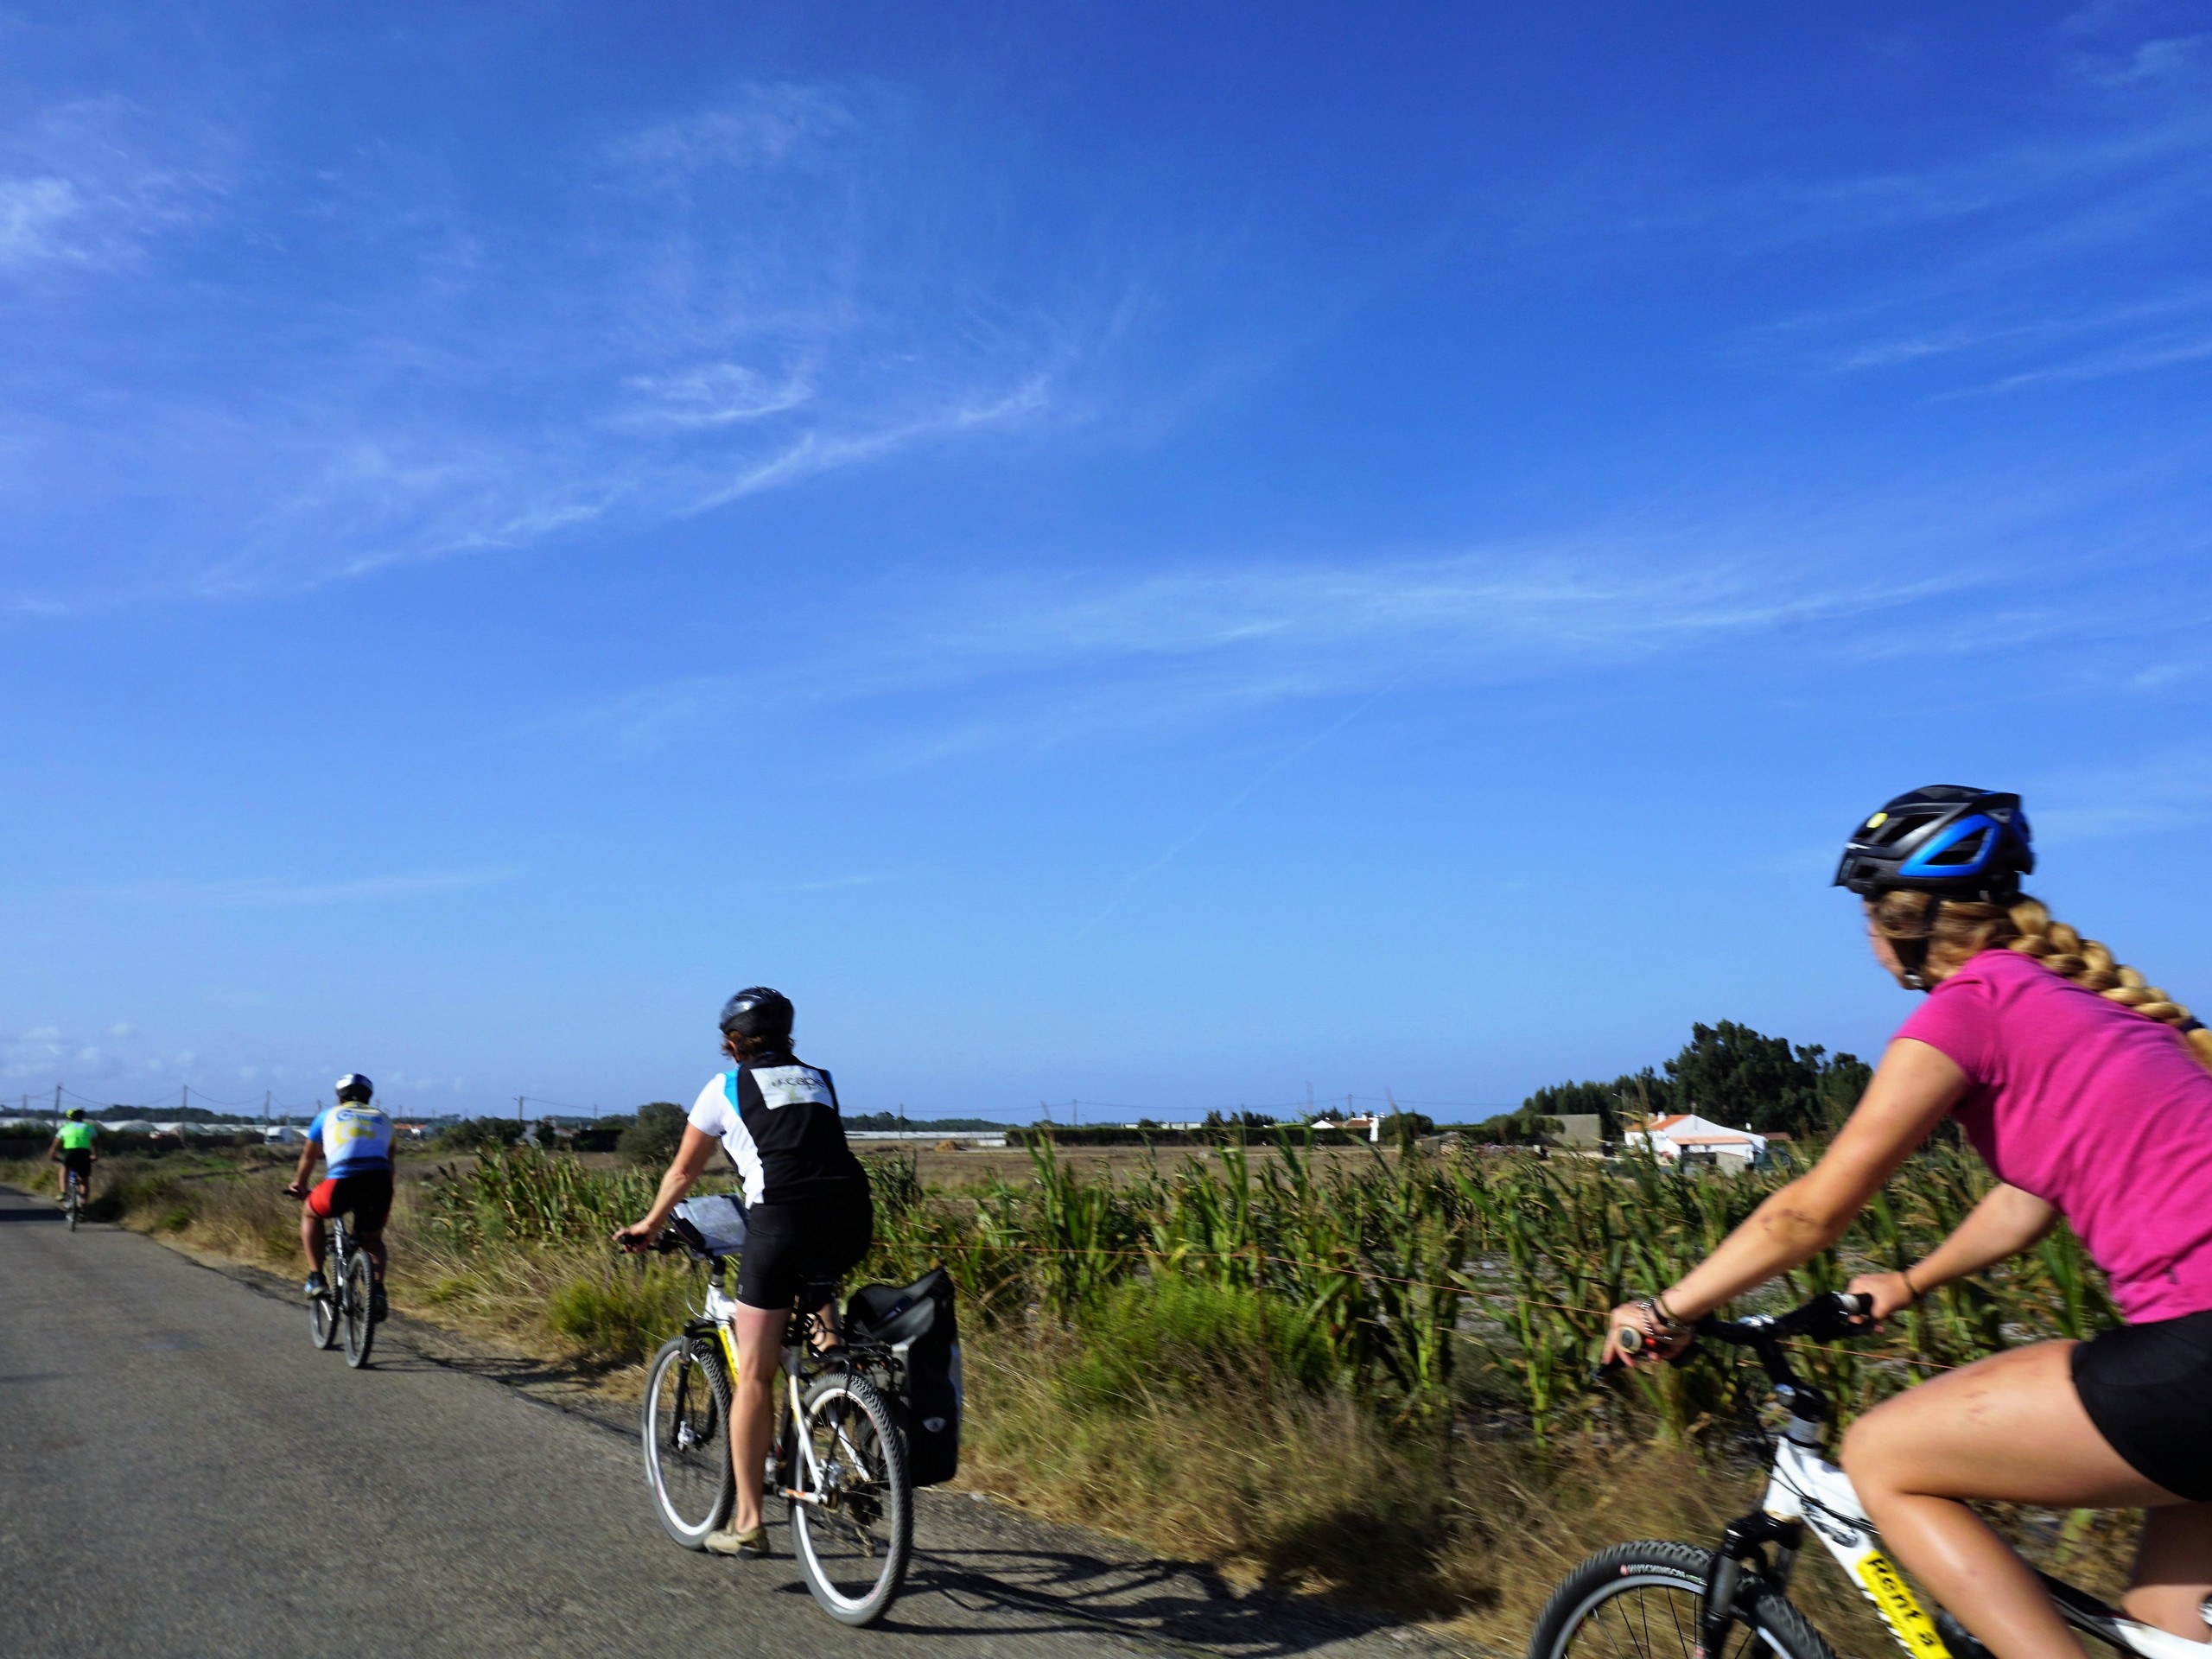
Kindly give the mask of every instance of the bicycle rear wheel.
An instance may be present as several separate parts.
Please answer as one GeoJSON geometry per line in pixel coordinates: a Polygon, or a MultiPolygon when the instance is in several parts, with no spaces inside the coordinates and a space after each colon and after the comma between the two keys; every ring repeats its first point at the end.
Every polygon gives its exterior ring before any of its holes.
{"type": "Polygon", "coordinates": [[[375,1327],[372,1317],[373,1274],[372,1264],[365,1249],[353,1254],[346,1262],[341,1289],[340,1310],[343,1320],[346,1363],[356,1370],[367,1366],[373,1342],[375,1327]]]}
{"type": "Polygon", "coordinates": [[[66,1178],[68,1189],[65,1202],[68,1231],[73,1232],[78,1230],[83,1199],[83,1186],[78,1177],[73,1173],[66,1178]]]}
{"type": "Polygon", "coordinates": [[[904,1450],[887,1404],[874,1386],[863,1377],[832,1375],[818,1379],[804,1395],[798,1429],[797,1464],[785,1477],[798,1494],[790,1500],[791,1534],[810,1591],[823,1611],[842,1624],[861,1627],[877,1621],[897,1597],[911,1556],[914,1500],[904,1450]]]}
{"type": "Polygon", "coordinates": [[[334,1346],[339,1338],[340,1327],[334,1294],[327,1291],[323,1295],[311,1298],[309,1303],[312,1341],[317,1349],[326,1351],[334,1346]]]}
{"type": "Polygon", "coordinates": [[[1748,1620],[1732,1628],[1722,1652],[1706,1656],[1700,1646],[1700,1616],[1711,1552],[1688,1544],[1646,1541],[1618,1545],[1586,1559],[1563,1580],[1540,1615],[1532,1636],[1528,1659],[1745,1659],[1768,1650],[1786,1659],[1835,1659],[1825,1640],[1789,1602],[1777,1594],[1760,1595],[1749,1611],[1748,1620]]]}
{"type": "Polygon", "coordinates": [[[702,1549],[706,1537],[726,1522],[734,1499],[734,1477],[728,1436],[730,1388],[721,1358],[709,1338],[686,1335],[672,1338],[658,1351],[649,1370],[641,1425],[645,1467],[660,1524],[675,1541],[690,1549],[702,1549]]]}

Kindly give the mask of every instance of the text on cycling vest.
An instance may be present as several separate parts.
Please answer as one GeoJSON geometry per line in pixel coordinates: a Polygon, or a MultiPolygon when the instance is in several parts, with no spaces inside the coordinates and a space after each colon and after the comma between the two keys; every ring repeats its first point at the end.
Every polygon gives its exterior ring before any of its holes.
{"type": "Polygon", "coordinates": [[[743,1179],[747,1205],[792,1203],[865,1189],[865,1177],[845,1141],[834,1084],[828,1071],[781,1055],[741,1064],[719,1078],[720,1087],[704,1094],[689,1118],[694,1127],[720,1138],[743,1179]]]}

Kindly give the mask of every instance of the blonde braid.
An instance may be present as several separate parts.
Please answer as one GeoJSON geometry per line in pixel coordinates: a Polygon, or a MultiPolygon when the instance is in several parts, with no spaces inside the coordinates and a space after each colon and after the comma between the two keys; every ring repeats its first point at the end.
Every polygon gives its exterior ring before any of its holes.
{"type": "Polygon", "coordinates": [[[2009,907],[1962,900],[1945,900],[1929,926],[1929,897],[1924,893],[1895,889],[1872,901],[1869,913],[1877,930],[1891,938],[1926,938],[1929,963],[1953,971],[1983,950],[2002,946],[2031,957],[2073,982],[2155,1020],[2180,1027],[2193,1055],[2212,1072],[2212,1030],[2194,1023],[2190,1010],[2148,982],[2138,970],[2117,963],[2108,948],[2053,918],[2042,902],[2023,893],[2009,907]]]}

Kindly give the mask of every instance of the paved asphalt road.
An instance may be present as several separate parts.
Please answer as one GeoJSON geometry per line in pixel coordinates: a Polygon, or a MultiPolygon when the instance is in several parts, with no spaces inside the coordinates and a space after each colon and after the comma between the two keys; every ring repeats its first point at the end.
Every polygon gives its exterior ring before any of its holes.
{"type": "Polygon", "coordinates": [[[1203,1576],[955,1494],[925,1493],[908,1589],[882,1626],[853,1632],[826,1620],[806,1593],[779,1528],[775,1559],[732,1563],[676,1548],[653,1522],[634,1440],[617,1413],[565,1410],[456,1355],[453,1341],[395,1319],[362,1373],[311,1347],[301,1302],[253,1274],[203,1267],[138,1235],[96,1224],[69,1236],[53,1206],[0,1187],[0,1656],[43,1656],[666,1655],[1065,1656],[1140,1652],[1353,1656],[1443,1651],[1424,1637],[1231,1595],[1203,1576]]]}

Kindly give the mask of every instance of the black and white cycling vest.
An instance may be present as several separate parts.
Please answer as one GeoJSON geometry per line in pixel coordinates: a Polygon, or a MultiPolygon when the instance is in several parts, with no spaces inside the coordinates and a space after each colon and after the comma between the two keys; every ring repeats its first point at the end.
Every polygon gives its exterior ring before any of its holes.
{"type": "Polygon", "coordinates": [[[866,1176],[846,1141],[833,1083],[827,1071],[801,1063],[788,1054],[759,1056],[721,1075],[726,1112],[719,1127],[723,1144],[743,1177],[747,1204],[787,1204],[866,1195],[866,1176]]]}

